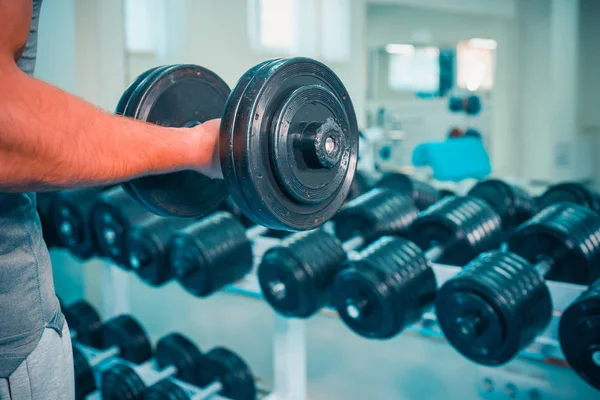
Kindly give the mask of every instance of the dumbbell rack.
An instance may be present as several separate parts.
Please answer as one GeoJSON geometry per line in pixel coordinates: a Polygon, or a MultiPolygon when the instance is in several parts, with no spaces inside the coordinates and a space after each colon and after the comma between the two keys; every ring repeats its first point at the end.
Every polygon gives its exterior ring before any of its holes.
{"type": "MultiPolygon", "coordinates": [[[[306,324],[304,320],[283,318],[274,312],[273,354],[274,372],[272,392],[265,399],[272,400],[307,400],[306,341],[306,324]]],[[[521,358],[558,365],[567,365],[558,340],[558,323],[564,309],[586,289],[582,286],[550,281],[547,283],[552,296],[554,307],[552,322],[543,334],[537,337],[535,341],[520,354],[521,358]]],[[[126,272],[106,264],[103,271],[102,290],[106,293],[111,293],[111,296],[102,296],[105,302],[103,306],[109,316],[129,312],[129,305],[126,272]]],[[[443,334],[437,323],[435,315],[432,311],[425,314],[420,322],[410,327],[409,331],[415,334],[436,340],[444,340],[443,334]]],[[[256,298],[262,297],[256,274],[252,273],[234,285],[228,286],[228,291],[256,298]]],[[[439,286],[461,271],[459,267],[433,264],[433,269],[439,286]]],[[[279,240],[259,237],[254,242],[255,266],[264,252],[279,240]]],[[[322,311],[324,315],[338,317],[333,310],[329,309],[322,311]]],[[[484,387],[479,389],[483,394],[487,389],[484,387]]]]}

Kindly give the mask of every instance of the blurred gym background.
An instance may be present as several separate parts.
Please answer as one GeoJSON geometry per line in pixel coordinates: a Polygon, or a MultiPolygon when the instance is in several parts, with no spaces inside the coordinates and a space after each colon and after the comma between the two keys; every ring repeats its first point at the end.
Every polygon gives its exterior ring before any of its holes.
{"type": "MultiPolygon", "coordinates": [[[[322,60],[340,76],[352,97],[365,143],[361,148],[361,167],[413,172],[428,179],[437,172],[431,168],[414,168],[412,160],[414,147],[425,142],[445,142],[449,136],[463,136],[468,129],[475,131],[489,157],[492,176],[520,182],[535,194],[554,182],[572,180],[599,189],[600,115],[596,110],[600,88],[600,52],[596,51],[600,30],[600,2],[594,0],[72,0],[45,0],[41,16],[37,76],[112,112],[125,87],[141,72],[159,64],[194,63],[214,70],[232,86],[245,70],[267,58],[302,55],[322,60]],[[452,103],[465,104],[474,95],[479,105],[475,110],[451,111],[452,103]]],[[[465,360],[448,345],[407,333],[385,342],[363,340],[348,330],[335,318],[319,315],[307,321],[308,383],[310,399],[478,399],[490,371],[465,360]]],[[[224,291],[204,300],[192,297],[173,282],[159,289],[147,287],[132,274],[121,274],[118,281],[129,294],[129,309],[147,328],[154,339],[175,329],[193,338],[205,348],[215,345],[227,345],[242,354],[254,371],[268,386],[273,380],[273,312],[265,302],[224,291]]],[[[100,308],[117,300],[101,290],[103,277],[100,260],[81,264],[65,252],[52,252],[56,290],[66,304],[84,297],[100,308]]],[[[492,372],[514,382],[534,379],[538,388],[549,388],[557,398],[592,399],[595,395],[575,374],[562,368],[520,359],[492,372]]],[[[539,392],[513,393],[500,392],[496,398],[516,398],[545,398],[539,392]]],[[[465,184],[451,177],[444,184],[451,188],[465,184]]],[[[482,178],[479,171],[472,171],[472,178],[482,178]]]]}

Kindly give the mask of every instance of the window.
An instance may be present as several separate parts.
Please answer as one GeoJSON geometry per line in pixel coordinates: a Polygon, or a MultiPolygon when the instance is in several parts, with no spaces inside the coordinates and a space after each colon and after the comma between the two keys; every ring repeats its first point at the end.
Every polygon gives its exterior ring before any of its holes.
{"type": "Polygon", "coordinates": [[[459,87],[471,91],[492,89],[494,81],[494,55],[497,44],[495,40],[475,38],[467,41],[460,42],[457,47],[457,83],[459,87]]]}
{"type": "Polygon", "coordinates": [[[438,94],[440,86],[440,74],[439,49],[434,47],[417,47],[407,44],[390,44],[386,46],[386,51],[389,55],[389,67],[388,80],[389,86],[392,90],[401,91],[411,91],[423,94],[438,94]]]}
{"type": "Polygon", "coordinates": [[[156,53],[160,37],[162,31],[164,34],[164,23],[160,17],[163,9],[163,0],[125,0],[124,4],[125,16],[125,44],[126,50],[130,53],[147,54],[156,53]]]}
{"type": "Polygon", "coordinates": [[[249,34],[253,47],[262,50],[287,53],[291,52],[295,45],[294,14],[296,4],[296,0],[249,0],[249,34]]]}

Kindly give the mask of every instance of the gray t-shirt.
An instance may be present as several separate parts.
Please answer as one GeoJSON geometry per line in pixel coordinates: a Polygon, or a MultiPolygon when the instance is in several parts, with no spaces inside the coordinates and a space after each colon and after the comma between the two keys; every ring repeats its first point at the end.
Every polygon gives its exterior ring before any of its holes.
{"type": "MultiPolygon", "coordinates": [[[[6,378],[24,361],[37,345],[45,328],[52,328],[61,334],[64,320],[54,290],[51,266],[48,251],[43,239],[40,221],[36,209],[36,197],[34,193],[0,193],[0,378],[6,378]]],[[[25,72],[32,75],[34,70],[37,44],[37,31],[41,0],[33,0],[33,13],[29,36],[25,50],[17,65],[25,72]]]]}

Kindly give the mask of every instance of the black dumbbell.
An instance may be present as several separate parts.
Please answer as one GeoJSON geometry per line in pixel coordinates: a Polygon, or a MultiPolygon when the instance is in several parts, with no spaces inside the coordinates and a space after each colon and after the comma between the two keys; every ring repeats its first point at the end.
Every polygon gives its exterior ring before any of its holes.
{"type": "Polygon", "coordinates": [[[437,286],[436,279],[430,263],[442,260],[460,265],[475,257],[481,252],[494,247],[501,232],[499,217],[489,205],[480,199],[472,197],[446,197],[422,213],[411,226],[411,235],[415,243],[400,237],[383,237],[369,246],[353,259],[348,261],[336,277],[333,286],[331,300],[345,324],[352,330],[363,337],[381,339],[391,338],[422,317],[424,312],[434,304],[437,286]]]}
{"type": "Polygon", "coordinates": [[[470,95],[463,97],[451,96],[449,102],[449,107],[450,111],[455,112],[464,112],[469,115],[477,115],[481,110],[481,100],[478,96],[474,95],[470,95]]]}
{"type": "Polygon", "coordinates": [[[106,360],[116,357],[137,364],[147,361],[152,355],[152,348],[147,334],[138,321],[128,315],[120,315],[103,324],[103,349],[91,352],[75,342],[73,346],[73,355],[75,378],[76,399],[85,399],[87,395],[93,392],[97,389],[93,370],[106,360]]]}
{"type": "Polygon", "coordinates": [[[467,265],[464,270],[448,281],[440,288],[436,302],[436,309],[439,324],[451,344],[466,357],[478,363],[488,365],[500,365],[509,361],[534,340],[550,323],[552,312],[552,299],[544,279],[587,285],[600,276],[600,217],[594,212],[573,203],[560,203],[546,208],[518,228],[508,241],[508,251],[496,251],[484,254],[467,265]]]}
{"type": "Polygon", "coordinates": [[[600,212],[600,196],[595,192],[587,188],[582,184],[574,182],[564,182],[549,187],[537,200],[538,206],[540,210],[557,203],[564,202],[571,202],[585,207],[597,212],[600,212]]]}
{"type": "Polygon", "coordinates": [[[218,209],[220,211],[225,211],[230,213],[240,220],[244,226],[248,228],[256,225],[256,223],[244,215],[240,208],[235,204],[230,196],[227,196],[218,209]]]}
{"type": "Polygon", "coordinates": [[[205,357],[194,343],[185,337],[175,332],[160,339],[156,347],[154,358],[140,365],[133,366],[126,363],[118,364],[102,373],[101,384],[102,400],[140,400],[147,388],[166,378],[173,377],[192,384],[202,386],[208,383],[205,373],[201,370],[205,365],[205,357]],[[159,370],[154,369],[154,364],[159,370]]]}
{"type": "Polygon", "coordinates": [[[412,200],[419,210],[427,209],[441,198],[439,191],[430,185],[417,179],[414,179],[405,174],[397,173],[385,173],[379,181],[377,182],[376,187],[384,187],[399,191],[401,193],[412,200]]]}
{"type": "Polygon", "coordinates": [[[48,249],[62,247],[58,239],[56,228],[52,220],[50,212],[52,207],[52,203],[56,195],[56,192],[44,192],[36,194],[36,199],[37,209],[41,224],[43,237],[48,249]]]}
{"type": "Polygon", "coordinates": [[[91,217],[92,229],[98,246],[98,250],[101,255],[110,259],[117,265],[124,268],[129,269],[129,263],[126,252],[126,239],[131,227],[140,224],[144,221],[154,216],[135,201],[120,187],[115,187],[100,194],[93,205],[91,211],[91,217]]]}
{"type": "Polygon", "coordinates": [[[207,296],[244,277],[252,269],[253,263],[252,240],[267,231],[267,228],[257,225],[247,230],[238,219],[228,212],[217,212],[210,216],[197,221],[176,232],[172,237],[169,243],[169,261],[170,269],[184,289],[196,296],[202,297],[207,296]]]}
{"type": "Polygon", "coordinates": [[[182,228],[194,222],[186,219],[169,218],[153,215],[149,218],[142,219],[137,225],[130,226],[126,241],[125,251],[127,262],[127,268],[132,269],[140,279],[150,286],[158,287],[163,285],[172,279],[174,275],[168,261],[168,243],[173,234],[182,228]]]}
{"type": "Polygon", "coordinates": [[[479,182],[469,191],[468,195],[481,198],[487,202],[501,217],[503,230],[510,232],[515,228],[533,216],[537,211],[537,206],[535,200],[526,192],[522,189],[518,187],[497,179],[490,179],[479,182]]]}
{"type": "Polygon", "coordinates": [[[104,187],[96,187],[94,188],[89,188],[65,190],[58,192],[52,203],[50,214],[54,225],[56,227],[58,239],[62,246],[69,250],[75,256],[82,260],[86,260],[97,254],[97,245],[92,231],[90,217],[90,211],[93,204],[98,196],[104,189],[104,187]]]}
{"type": "Polygon", "coordinates": [[[593,387],[600,390],[600,280],[597,280],[564,311],[560,320],[558,333],[560,344],[566,359],[575,372],[593,387]]]}
{"type": "Polygon", "coordinates": [[[72,338],[85,345],[96,348],[101,348],[103,341],[103,323],[98,313],[90,303],[81,300],[61,309],[71,332],[72,338]]]}
{"type": "Polygon", "coordinates": [[[358,131],[355,113],[348,92],[333,71],[319,62],[305,58],[280,58],[261,63],[245,73],[231,92],[226,83],[213,72],[196,65],[173,65],[155,68],[144,73],[128,88],[120,100],[116,112],[126,116],[170,127],[190,127],[214,118],[222,118],[218,151],[223,179],[211,179],[197,172],[189,171],[139,178],[125,184],[126,191],[156,214],[164,216],[191,217],[206,216],[215,210],[228,193],[240,209],[256,223],[278,230],[304,230],[316,228],[332,217],[342,205],[349,192],[358,159],[358,131]]]}
{"type": "Polygon", "coordinates": [[[280,245],[270,248],[263,256],[257,272],[262,292],[268,302],[276,311],[285,316],[304,318],[309,317],[328,304],[330,290],[335,276],[347,257],[347,252],[361,247],[384,235],[406,234],[410,225],[417,217],[418,211],[412,202],[398,191],[382,188],[376,188],[349,202],[334,218],[335,236],[322,230],[317,230],[290,235],[283,240],[280,245]]]}
{"type": "Polygon", "coordinates": [[[368,173],[358,170],[355,173],[349,193],[346,201],[352,200],[367,192],[371,187],[370,179],[367,174],[368,173]]]}
{"type": "Polygon", "coordinates": [[[232,400],[256,400],[256,388],[254,378],[250,369],[243,359],[228,349],[220,347],[213,349],[206,354],[206,359],[202,368],[203,373],[210,383],[201,388],[173,379],[165,379],[155,384],[144,393],[143,400],[202,400],[209,399],[216,395],[232,400]]]}

